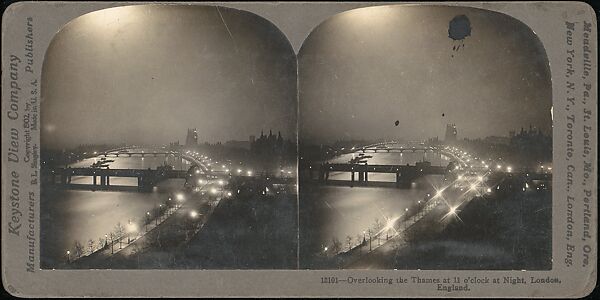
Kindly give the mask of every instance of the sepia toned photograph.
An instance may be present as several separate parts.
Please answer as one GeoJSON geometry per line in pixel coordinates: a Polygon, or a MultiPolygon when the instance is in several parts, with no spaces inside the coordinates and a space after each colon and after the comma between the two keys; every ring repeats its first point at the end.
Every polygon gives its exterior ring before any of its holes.
{"type": "Polygon", "coordinates": [[[41,91],[41,194],[40,207],[41,269],[289,269],[297,267],[297,256],[296,115],[296,56],[287,39],[272,23],[252,13],[216,6],[138,5],[99,10],[73,19],[54,36],[44,58],[41,91]]]}
{"type": "Polygon", "coordinates": [[[299,83],[299,265],[303,269],[489,270],[552,270],[552,86],[549,62],[544,47],[536,35],[527,25],[505,14],[475,8],[419,5],[415,6],[384,6],[355,9],[332,16],[313,30],[303,44],[298,55],[299,83]]]}
{"type": "Polygon", "coordinates": [[[597,7],[583,2],[434,2],[424,3],[346,2],[61,2],[11,1],[3,6],[2,29],[2,212],[2,281],[7,294],[27,298],[64,297],[351,297],[577,298],[592,295],[597,283],[597,64],[597,7]]]}

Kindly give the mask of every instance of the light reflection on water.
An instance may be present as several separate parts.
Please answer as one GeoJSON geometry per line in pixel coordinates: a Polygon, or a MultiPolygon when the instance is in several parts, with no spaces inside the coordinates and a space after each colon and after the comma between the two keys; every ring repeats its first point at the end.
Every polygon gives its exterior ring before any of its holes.
{"type": "MultiPolygon", "coordinates": [[[[363,156],[373,156],[366,159],[369,164],[384,164],[403,165],[408,164],[413,165],[417,162],[424,160],[429,162],[434,166],[445,166],[449,163],[449,159],[447,156],[432,152],[406,152],[402,153],[390,152],[392,153],[382,152],[372,153],[366,152],[363,156]]],[[[341,155],[329,161],[332,163],[346,163],[351,159],[359,157],[360,153],[352,153],[341,155]]]]}
{"type": "MultiPolygon", "coordinates": [[[[393,218],[401,215],[405,209],[423,199],[427,193],[432,191],[432,186],[442,186],[443,176],[437,175],[430,175],[418,179],[411,189],[372,187],[318,186],[309,194],[302,196],[303,201],[311,201],[311,208],[309,212],[312,216],[305,229],[311,231],[308,235],[317,240],[310,241],[309,251],[318,251],[318,247],[322,248],[327,245],[331,245],[334,238],[340,241],[346,247],[345,239],[348,235],[357,243],[357,235],[362,235],[364,231],[373,226],[376,218],[383,223],[386,218],[393,218]]],[[[379,153],[364,153],[373,157],[368,159],[368,164],[396,165],[413,164],[424,159],[438,166],[446,166],[450,161],[446,156],[430,153],[394,153],[379,153]]],[[[393,182],[396,174],[387,174],[369,173],[369,181],[386,181],[393,182]]],[[[332,172],[329,179],[335,180],[350,180],[350,172],[332,172]]],[[[346,154],[329,161],[333,163],[345,163],[352,158],[354,154],[346,154]]]]}
{"type": "MultiPolygon", "coordinates": [[[[66,250],[73,252],[75,239],[87,248],[87,240],[92,239],[98,244],[98,239],[111,232],[115,226],[119,222],[125,226],[129,220],[138,224],[137,228],[143,228],[144,214],[148,211],[152,211],[155,206],[165,201],[169,194],[180,190],[184,183],[184,179],[169,179],[160,183],[152,193],[105,191],[82,191],[70,190],[44,191],[41,203],[41,215],[42,229],[41,236],[42,268],[50,268],[65,261],[66,250]]],[[[109,163],[110,169],[134,168],[139,169],[156,168],[165,162],[164,156],[131,157],[121,156],[105,158],[114,161],[109,163]]],[[[137,185],[137,178],[125,178],[111,177],[110,185],[137,185]]],[[[88,167],[93,163],[102,159],[98,157],[80,161],[71,165],[71,167],[88,167]]],[[[178,166],[178,159],[172,158],[166,161],[179,169],[187,170],[191,164],[185,160],[178,166]]],[[[92,177],[73,177],[72,183],[92,184],[92,177]]]]}
{"type": "MultiPolygon", "coordinates": [[[[106,161],[114,160],[106,163],[110,169],[154,169],[165,164],[172,166],[177,170],[187,170],[191,166],[190,162],[184,159],[180,161],[177,157],[171,156],[159,155],[155,156],[151,154],[146,155],[143,157],[136,155],[130,157],[122,153],[119,157],[114,157],[110,156],[105,158],[106,161]]],[[[114,185],[137,186],[137,178],[115,177],[110,177],[110,185],[114,185]]],[[[89,167],[93,164],[102,161],[103,155],[79,161],[68,166],[75,168],[82,168],[89,167]]],[[[72,178],[72,183],[77,184],[93,184],[93,179],[89,176],[76,176],[72,178]]]]}

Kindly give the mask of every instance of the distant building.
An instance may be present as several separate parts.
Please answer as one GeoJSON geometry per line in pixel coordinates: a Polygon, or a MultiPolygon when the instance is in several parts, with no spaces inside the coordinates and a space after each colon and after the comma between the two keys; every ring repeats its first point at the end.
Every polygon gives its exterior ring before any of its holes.
{"type": "Polygon", "coordinates": [[[192,129],[188,129],[187,132],[186,140],[185,145],[187,147],[196,147],[198,144],[198,136],[196,128],[192,129]]]}
{"type": "Polygon", "coordinates": [[[440,143],[440,142],[437,136],[436,137],[430,138],[428,138],[428,140],[426,142],[427,145],[431,145],[431,146],[435,145],[439,145],[440,143]]]}
{"type": "Polygon", "coordinates": [[[510,147],[521,153],[521,164],[526,165],[535,164],[545,162],[552,162],[552,136],[544,134],[541,129],[539,129],[530,125],[528,131],[523,128],[518,132],[510,132],[510,147]]]}
{"type": "Polygon", "coordinates": [[[177,142],[170,142],[169,145],[169,149],[172,150],[177,151],[181,149],[181,145],[180,145],[179,141],[175,141],[177,142]]]}
{"type": "Polygon", "coordinates": [[[456,142],[457,138],[457,129],[455,124],[447,124],[446,127],[445,138],[444,142],[448,143],[451,142],[456,142]]]}
{"type": "Polygon", "coordinates": [[[525,130],[522,126],[519,133],[512,131],[509,133],[510,139],[510,145],[517,146],[521,147],[525,145],[530,146],[536,146],[543,145],[551,149],[551,137],[544,134],[541,129],[539,129],[530,125],[529,130],[525,130]]]}
{"type": "Polygon", "coordinates": [[[265,135],[262,130],[260,137],[253,142],[250,143],[251,149],[257,153],[266,154],[271,154],[282,153],[290,149],[291,149],[291,141],[287,140],[284,140],[280,132],[276,135],[273,134],[272,130],[270,130],[268,135],[265,135]]]}

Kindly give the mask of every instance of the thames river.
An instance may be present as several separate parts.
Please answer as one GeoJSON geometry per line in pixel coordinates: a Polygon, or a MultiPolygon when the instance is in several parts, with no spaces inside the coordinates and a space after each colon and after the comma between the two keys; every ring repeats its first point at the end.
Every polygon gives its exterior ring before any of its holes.
{"type": "MultiPolygon", "coordinates": [[[[143,224],[146,212],[151,211],[158,205],[166,200],[169,195],[181,189],[184,183],[183,179],[170,179],[162,182],[150,193],[111,191],[99,191],[48,189],[42,191],[41,208],[41,268],[52,268],[66,261],[66,251],[74,252],[75,241],[79,242],[87,249],[88,240],[92,239],[97,244],[99,239],[110,233],[119,222],[125,226],[130,221],[139,225],[143,224]]],[[[148,155],[144,157],[122,155],[118,157],[108,157],[104,160],[115,160],[106,163],[112,169],[124,169],[128,168],[139,169],[155,168],[166,163],[173,166],[177,169],[186,170],[190,167],[190,163],[185,160],[181,162],[173,157],[167,159],[162,155],[157,156],[148,155]]],[[[110,185],[119,185],[134,186],[138,183],[136,178],[125,178],[111,177],[110,185]]],[[[101,161],[103,156],[81,160],[69,166],[74,167],[89,167],[94,163],[101,161]]],[[[92,184],[92,177],[72,177],[72,183],[83,184],[92,184]]]]}
{"type": "MultiPolygon", "coordinates": [[[[381,222],[399,216],[409,207],[418,201],[423,200],[426,194],[432,192],[434,186],[441,186],[443,178],[440,174],[418,178],[410,189],[403,189],[380,187],[359,187],[311,185],[301,186],[300,197],[300,220],[301,256],[310,256],[325,251],[326,247],[330,249],[334,239],[341,241],[343,250],[347,248],[347,236],[351,237],[353,244],[359,243],[369,228],[373,228],[376,219],[381,222]]],[[[447,166],[450,161],[448,157],[439,154],[418,152],[395,153],[379,152],[377,153],[365,153],[364,156],[373,156],[367,159],[367,164],[397,165],[414,164],[420,161],[428,161],[435,166],[447,166]]],[[[391,182],[395,180],[395,174],[369,173],[369,181],[387,181],[391,182]]],[[[358,152],[339,156],[329,161],[331,163],[346,163],[351,159],[359,156],[358,152]]],[[[350,180],[350,174],[346,172],[334,172],[329,175],[329,180],[350,180]]]]}

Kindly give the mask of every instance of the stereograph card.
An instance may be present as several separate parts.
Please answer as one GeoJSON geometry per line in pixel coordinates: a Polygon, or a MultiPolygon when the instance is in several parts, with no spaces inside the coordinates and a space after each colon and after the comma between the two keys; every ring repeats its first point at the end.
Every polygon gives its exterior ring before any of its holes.
{"type": "Polygon", "coordinates": [[[5,289],[16,297],[245,297],[584,297],[595,289],[597,272],[597,20],[594,8],[583,2],[304,3],[248,2],[23,2],[15,2],[4,10],[2,24],[2,278],[5,289]]]}

